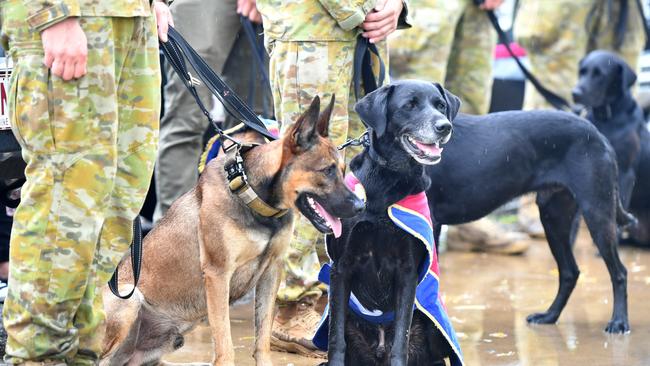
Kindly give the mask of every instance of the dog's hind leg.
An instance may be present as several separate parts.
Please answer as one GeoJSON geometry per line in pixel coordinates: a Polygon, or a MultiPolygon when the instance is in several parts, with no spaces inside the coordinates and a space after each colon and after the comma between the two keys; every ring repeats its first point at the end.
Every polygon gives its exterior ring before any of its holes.
{"type": "MultiPolygon", "coordinates": [[[[627,271],[618,254],[617,235],[616,233],[617,229],[615,218],[615,204],[613,200],[618,198],[613,196],[613,198],[601,203],[602,209],[593,206],[584,210],[583,215],[592,237],[607,267],[613,287],[614,305],[612,318],[605,329],[607,333],[624,333],[630,330],[628,321],[627,300],[627,271]]],[[[596,205],[601,202],[595,202],[596,205]]]]}
{"type": "Polygon", "coordinates": [[[257,283],[255,290],[255,326],[256,336],[254,358],[255,356],[257,366],[272,366],[270,350],[270,344],[271,330],[273,322],[273,316],[275,300],[279,286],[279,275],[282,263],[279,261],[274,261],[269,264],[257,283]]]}
{"type": "Polygon", "coordinates": [[[553,302],[546,312],[528,315],[527,322],[537,324],[548,324],[555,323],[566,304],[578,280],[579,272],[572,249],[572,243],[575,223],[579,218],[577,211],[577,205],[571,194],[565,190],[552,192],[538,192],[537,201],[540,213],[540,218],[544,228],[550,248],[559,270],[559,287],[558,292],[553,302]]]}

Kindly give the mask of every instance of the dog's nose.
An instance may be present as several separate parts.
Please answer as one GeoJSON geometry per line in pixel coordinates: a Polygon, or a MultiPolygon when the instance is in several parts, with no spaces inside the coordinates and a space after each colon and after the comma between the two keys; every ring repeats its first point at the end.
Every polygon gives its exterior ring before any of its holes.
{"type": "Polygon", "coordinates": [[[442,120],[444,121],[438,121],[434,124],[434,128],[437,133],[442,135],[446,135],[450,133],[452,129],[452,125],[450,122],[446,121],[442,120]]]}
{"type": "Polygon", "coordinates": [[[574,102],[577,103],[581,103],[583,95],[582,91],[581,89],[576,87],[572,91],[572,97],[574,102]]]}

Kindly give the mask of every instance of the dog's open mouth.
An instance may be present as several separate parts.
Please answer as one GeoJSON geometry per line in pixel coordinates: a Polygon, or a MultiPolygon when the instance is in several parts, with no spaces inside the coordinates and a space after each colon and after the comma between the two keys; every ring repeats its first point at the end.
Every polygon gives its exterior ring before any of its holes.
{"type": "Polygon", "coordinates": [[[443,148],[440,147],[440,142],[438,141],[432,143],[420,141],[411,135],[405,133],[401,138],[402,145],[409,154],[417,161],[422,164],[431,165],[438,163],[440,161],[443,148]]]}
{"type": "Polygon", "coordinates": [[[332,234],[337,238],[341,236],[342,228],[342,224],[340,218],[334,216],[327,211],[315,198],[315,197],[308,194],[301,194],[296,202],[299,210],[319,231],[325,234],[332,234]]]}

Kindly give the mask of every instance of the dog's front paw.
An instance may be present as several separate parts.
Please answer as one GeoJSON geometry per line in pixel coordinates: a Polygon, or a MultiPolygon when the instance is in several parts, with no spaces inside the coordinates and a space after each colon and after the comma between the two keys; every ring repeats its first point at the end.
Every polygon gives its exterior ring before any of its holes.
{"type": "Polygon", "coordinates": [[[529,315],[526,320],[530,324],[555,324],[558,318],[558,315],[553,313],[547,312],[543,312],[545,313],[537,313],[529,315]]]}
{"type": "Polygon", "coordinates": [[[605,329],[606,333],[617,334],[627,333],[631,331],[630,330],[629,324],[627,320],[620,320],[612,319],[607,325],[605,329]]]}

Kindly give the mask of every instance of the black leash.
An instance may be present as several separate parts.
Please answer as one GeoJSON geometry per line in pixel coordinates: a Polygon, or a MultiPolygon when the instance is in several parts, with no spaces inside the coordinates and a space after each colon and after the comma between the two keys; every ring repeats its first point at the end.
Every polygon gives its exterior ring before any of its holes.
{"type": "Polygon", "coordinates": [[[510,46],[511,41],[507,34],[502,29],[494,12],[495,11],[485,11],[492,25],[496,31],[501,42],[506,48],[508,52],[515,61],[525,76],[532,84],[539,93],[543,96],[545,100],[558,110],[567,110],[572,111],[573,109],[571,104],[563,98],[543,86],[539,81],[527,68],[516,54],[512,50],[510,46]]]}
{"type": "Polygon", "coordinates": [[[384,83],[385,75],[385,66],[377,48],[375,44],[370,43],[368,39],[360,35],[358,35],[354,56],[354,65],[353,74],[354,90],[356,99],[359,100],[361,95],[361,86],[363,85],[364,95],[365,95],[375,90],[384,83]],[[376,55],[379,61],[379,79],[376,78],[372,67],[372,54],[376,55]]]}
{"type": "MultiPolygon", "coordinates": [[[[247,126],[271,141],[277,139],[257,116],[239,97],[207,64],[189,44],[171,25],[168,31],[168,42],[160,42],[161,49],[172,66],[196,101],[203,113],[218,133],[222,148],[225,153],[236,147],[237,154],[244,144],[225,133],[213,119],[198,94],[196,86],[203,82],[208,88],[222,103],[227,112],[247,126]],[[186,59],[199,78],[198,80],[191,74],[186,65],[186,59]],[[225,143],[228,139],[232,144],[226,148],[225,143]]],[[[114,295],[122,299],[127,299],[132,296],[138,284],[142,262],[142,236],[140,220],[138,216],[134,221],[133,228],[133,240],[131,246],[132,267],[134,283],[130,293],[124,296],[120,295],[118,289],[118,267],[109,282],[109,287],[114,295]]]]}
{"type": "Polygon", "coordinates": [[[171,25],[168,32],[168,42],[160,43],[162,49],[166,57],[194,98],[204,114],[222,137],[238,144],[236,140],[224,134],[222,129],[212,119],[209,112],[198,95],[195,86],[199,84],[199,80],[219,99],[228,113],[271,141],[277,138],[267,130],[264,124],[257,116],[240,98],[207,64],[189,44],[171,25]],[[199,78],[195,78],[189,71],[186,64],[186,60],[199,78]]]}
{"type": "Polygon", "coordinates": [[[139,216],[133,221],[133,237],[131,245],[131,251],[132,269],[134,282],[133,287],[127,295],[122,295],[119,293],[118,282],[118,268],[116,268],[114,273],[108,284],[111,291],[116,297],[123,299],[129,299],[134,293],[138,283],[139,279],[142,262],[142,237],[141,222],[139,216]]]}

